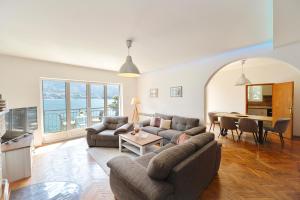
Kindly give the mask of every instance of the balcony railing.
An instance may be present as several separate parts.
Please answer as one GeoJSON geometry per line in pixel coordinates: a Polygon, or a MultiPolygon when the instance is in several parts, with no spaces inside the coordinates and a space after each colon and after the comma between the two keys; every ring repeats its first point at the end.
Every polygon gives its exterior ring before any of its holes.
{"type": "MultiPolygon", "coordinates": [[[[44,113],[44,132],[46,133],[50,133],[59,132],[67,130],[66,110],[45,110],[44,113]]],[[[77,109],[71,109],[71,114],[70,127],[71,129],[78,128],[85,128],[88,124],[88,115],[86,108],[81,108],[77,109]]],[[[104,109],[103,107],[101,108],[91,108],[91,113],[90,111],[91,119],[90,124],[93,124],[101,122],[104,115],[104,109]]],[[[119,114],[119,110],[108,107],[107,110],[107,116],[118,116],[119,114]]]]}

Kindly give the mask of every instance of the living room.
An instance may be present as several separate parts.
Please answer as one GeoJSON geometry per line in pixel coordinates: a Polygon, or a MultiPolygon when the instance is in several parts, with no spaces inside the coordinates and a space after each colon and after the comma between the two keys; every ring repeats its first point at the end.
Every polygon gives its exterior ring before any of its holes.
{"type": "Polygon", "coordinates": [[[47,1],[37,2],[29,0],[24,2],[6,1],[0,2],[0,67],[1,71],[0,86],[0,127],[2,138],[2,199],[211,199],[299,199],[299,149],[299,107],[300,59],[298,53],[300,49],[300,29],[298,9],[300,4],[297,0],[267,0],[219,2],[211,1],[89,1],[85,2],[65,0],[60,2],[47,1]],[[264,85],[272,85],[272,94],[263,94],[264,85]],[[233,128],[227,127],[224,120],[228,119],[233,128]],[[248,130],[251,123],[255,129],[248,130]]]}

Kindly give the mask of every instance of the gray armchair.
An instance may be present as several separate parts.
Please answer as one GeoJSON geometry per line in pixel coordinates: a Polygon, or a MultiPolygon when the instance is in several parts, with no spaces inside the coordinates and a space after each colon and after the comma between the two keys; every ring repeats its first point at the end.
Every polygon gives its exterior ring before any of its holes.
{"type": "Polygon", "coordinates": [[[104,117],[102,123],[99,123],[92,126],[88,128],[86,128],[87,134],[87,142],[90,148],[91,147],[118,147],[118,134],[122,133],[126,133],[132,131],[133,129],[133,125],[132,123],[128,123],[128,117],[104,117]]]}

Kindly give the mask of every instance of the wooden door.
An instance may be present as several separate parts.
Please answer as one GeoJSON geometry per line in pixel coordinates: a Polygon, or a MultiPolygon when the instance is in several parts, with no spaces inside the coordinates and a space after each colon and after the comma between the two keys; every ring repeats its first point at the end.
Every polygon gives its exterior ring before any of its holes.
{"type": "Polygon", "coordinates": [[[272,109],[273,125],[278,118],[290,118],[291,120],[289,126],[287,130],[284,134],[283,136],[286,138],[292,139],[293,133],[293,112],[294,86],[294,82],[287,82],[285,83],[279,83],[273,84],[272,99],[272,109]]]}

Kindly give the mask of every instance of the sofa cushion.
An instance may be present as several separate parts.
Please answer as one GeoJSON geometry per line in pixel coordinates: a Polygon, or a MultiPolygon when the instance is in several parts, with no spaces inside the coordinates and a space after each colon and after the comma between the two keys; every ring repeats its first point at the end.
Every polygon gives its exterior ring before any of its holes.
{"type": "Polygon", "coordinates": [[[159,113],[155,113],[154,116],[157,117],[161,118],[162,119],[168,120],[172,120],[172,116],[159,113]]]}
{"type": "Polygon", "coordinates": [[[151,117],[150,122],[150,126],[159,127],[160,127],[161,118],[157,117],[151,117]]]}
{"type": "Polygon", "coordinates": [[[157,149],[153,152],[157,154],[171,147],[174,147],[176,145],[172,143],[169,143],[163,146],[158,149],[157,149]]]}
{"type": "Polygon", "coordinates": [[[190,139],[190,136],[189,136],[185,133],[182,134],[181,133],[176,142],[176,144],[182,144],[186,142],[186,141],[190,139]]]}
{"type": "Polygon", "coordinates": [[[198,149],[202,148],[204,146],[210,142],[214,140],[215,136],[213,133],[204,133],[194,136],[192,136],[188,141],[188,143],[193,143],[197,148],[198,149]]]}
{"type": "Polygon", "coordinates": [[[141,165],[146,168],[147,168],[148,165],[151,159],[156,155],[158,154],[152,152],[150,153],[148,153],[142,156],[135,158],[134,160],[141,165]]]}
{"type": "Polygon", "coordinates": [[[172,120],[172,124],[171,128],[179,131],[183,131],[199,126],[199,119],[195,118],[189,118],[177,116],[173,116],[172,120]]]}
{"type": "Polygon", "coordinates": [[[167,129],[169,130],[163,130],[158,133],[158,135],[169,140],[173,140],[172,139],[174,136],[182,133],[183,132],[175,130],[171,129],[167,129]]]}
{"type": "Polygon", "coordinates": [[[147,126],[146,127],[142,127],[142,130],[149,133],[157,135],[159,131],[160,131],[164,130],[157,127],[147,126]]]}
{"type": "Polygon", "coordinates": [[[128,123],[128,117],[104,117],[103,119],[103,123],[106,127],[106,128],[110,130],[114,130],[118,128],[127,123],[128,123]]]}
{"type": "Polygon", "coordinates": [[[98,135],[113,136],[115,132],[115,131],[116,130],[105,130],[97,134],[98,135]]]}
{"type": "Polygon", "coordinates": [[[147,168],[147,173],[151,178],[161,180],[167,178],[170,172],[176,165],[196,151],[196,148],[194,144],[188,142],[180,145],[176,145],[165,150],[153,157],[150,161],[147,168]]]}
{"type": "Polygon", "coordinates": [[[169,120],[161,119],[160,126],[161,129],[170,129],[171,127],[171,120],[169,120]]]}

